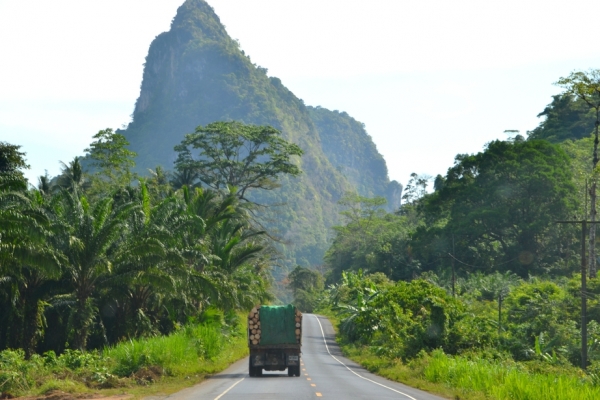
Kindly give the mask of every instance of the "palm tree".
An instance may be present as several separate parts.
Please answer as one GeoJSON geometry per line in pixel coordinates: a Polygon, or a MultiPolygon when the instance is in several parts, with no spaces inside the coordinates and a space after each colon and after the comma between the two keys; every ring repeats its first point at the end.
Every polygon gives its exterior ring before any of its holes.
{"type": "Polygon", "coordinates": [[[51,194],[52,189],[52,184],[50,176],[49,176],[47,171],[46,170],[45,175],[38,176],[38,189],[41,194],[46,196],[51,194]]]}
{"type": "Polygon", "coordinates": [[[43,309],[44,300],[47,296],[46,286],[50,279],[58,276],[60,264],[56,252],[48,245],[49,229],[49,220],[43,208],[43,196],[38,192],[23,192],[24,185],[19,185],[10,178],[0,175],[0,285],[4,287],[2,303],[9,304],[10,310],[4,318],[8,318],[3,325],[9,327],[9,346],[23,348],[28,358],[35,352],[43,309]],[[5,190],[13,188],[21,189],[21,191],[5,190]]]}
{"type": "Polygon", "coordinates": [[[172,175],[171,184],[174,189],[180,189],[186,186],[189,188],[194,188],[199,186],[199,180],[200,176],[198,172],[191,168],[181,168],[172,175]]]}
{"type": "Polygon", "coordinates": [[[60,161],[61,166],[62,164],[61,174],[57,178],[56,187],[63,189],[71,190],[74,188],[80,190],[88,188],[90,184],[85,177],[81,163],[79,157],[75,157],[69,164],[65,164],[64,162],[60,161]]]}
{"type": "Polygon", "coordinates": [[[119,300],[116,311],[124,317],[125,323],[116,322],[115,333],[117,337],[134,337],[155,331],[156,321],[151,321],[150,310],[152,302],[159,303],[164,298],[174,294],[179,294],[179,282],[185,279],[184,261],[178,249],[177,233],[185,228],[186,218],[180,205],[174,197],[166,198],[156,205],[151,207],[151,199],[146,184],[142,181],[140,187],[141,206],[129,216],[127,234],[120,245],[114,261],[114,274],[102,284],[108,288],[112,298],[119,300]]]}
{"type": "Polygon", "coordinates": [[[153,197],[163,199],[171,195],[173,191],[169,178],[171,174],[163,168],[161,166],[157,166],[154,170],[148,169],[151,176],[149,180],[148,178],[147,185],[149,190],[153,195],[153,197]]]}
{"type": "Polygon", "coordinates": [[[472,285],[481,292],[484,297],[490,297],[498,300],[498,330],[502,330],[502,304],[504,299],[506,298],[513,288],[519,284],[520,278],[516,275],[510,272],[503,273],[495,272],[494,274],[486,275],[480,274],[472,276],[472,285]]]}
{"type": "Polygon", "coordinates": [[[57,236],[56,245],[65,254],[65,277],[70,283],[73,292],[63,300],[72,306],[68,324],[70,329],[71,347],[78,349],[85,350],[91,326],[97,311],[93,299],[98,281],[102,278],[112,273],[112,261],[110,251],[111,247],[120,239],[128,217],[137,207],[131,203],[125,203],[119,206],[113,206],[113,199],[106,197],[102,198],[94,205],[89,204],[85,197],[79,197],[77,187],[73,186],[72,192],[63,190],[61,207],[55,208],[62,228],[57,236]]]}

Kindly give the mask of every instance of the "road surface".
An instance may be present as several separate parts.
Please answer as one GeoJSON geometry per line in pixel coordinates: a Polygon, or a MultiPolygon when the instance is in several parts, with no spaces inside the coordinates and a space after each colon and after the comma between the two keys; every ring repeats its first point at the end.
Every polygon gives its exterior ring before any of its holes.
{"type": "Polygon", "coordinates": [[[180,400],[203,399],[216,400],[298,400],[322,398],[339,400],[354,399],[366,400],[381,399],[442,400],[442,398],[377,376],[370,373],[355,363],[342,356],[339,348],[334,340],[335,336],[332,326],[326,318],[310,314],[304,314],[301,377],[288,377],[286,371],[264,371],[262,377],[248,377],[248,358],[237,362],[221,373],[213,376],[200,384],[171,395],[167,399],[180,400]]]}

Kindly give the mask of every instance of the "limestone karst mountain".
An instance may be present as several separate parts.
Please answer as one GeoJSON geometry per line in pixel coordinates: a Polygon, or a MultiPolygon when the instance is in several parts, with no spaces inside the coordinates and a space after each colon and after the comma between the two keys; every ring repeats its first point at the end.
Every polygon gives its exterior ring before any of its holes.
{"type": "Polygon", "coordinates": [[[306,152],[300,161],[303,174],[298,178],[282,179],[282,187],[273,192],[258,194],[263,202],[284,203],[270,211],[270,217],[266,223],[285,239],[283,251],[287,264],[320,265],[331,227],[338,222],[340,208],[336,203],[346,191],[356,191],[365,196],[386,196],[392,206],[397,207],[402,187],[397,182],[389,181],[385,162],[361,124],[346,114],[307,106],[281,83],[278,78],[268,76],[266,69],[255,65],[234,40],[229,37],[214,10],[204,0],[187,0],[178,10],[169,31],[158,35],[151,44],[146,60],[140,94],[136,103],[132,121],[123,132],[131,144],[131,148],[138,153],[137,164],[140,171],[160,165],[172,170],[176,154],[172,148],[197,126],[221,120],[236,120],[251,124],[270,125],[280,130],[286,139],[299,145],[306,152]]]}

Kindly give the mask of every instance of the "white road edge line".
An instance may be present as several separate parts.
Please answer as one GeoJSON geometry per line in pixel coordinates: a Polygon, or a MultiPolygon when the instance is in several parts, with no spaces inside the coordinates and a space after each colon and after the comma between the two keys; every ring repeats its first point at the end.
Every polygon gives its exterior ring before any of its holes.
{"type": "Polygon", "coordinates": [[[245,379],[246,378],[243,378],[236,382],[227,389],[222,393],[213,400],[218,400],[228,392],[239,383],[245,379]]]}
{"type": "Polygon", "coordinates": [[[408,398],[414,400],[418,400],[413,397],[407,394],[397,390],[389,387],[377,382],[360,375],[354,371],[345,364],[339,360],[339,359],[332,355],[330,351],[325,338],[323,329],[318,317],[313,314],[317,321],[320,327],[325,346],[329,355],[335,360],[355,375],[362,379],[363,379],[380,386],[392,391],[400,394],[408,398]]]}

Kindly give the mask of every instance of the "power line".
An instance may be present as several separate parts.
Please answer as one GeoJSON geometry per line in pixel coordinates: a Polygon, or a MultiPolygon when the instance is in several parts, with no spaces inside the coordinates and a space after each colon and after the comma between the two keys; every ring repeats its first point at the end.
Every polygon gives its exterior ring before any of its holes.
{"type": "Polygon", "coordinates": [[[484,267],[472,265],[462,261],[458,259],[453,255],[449,253],[447,253],[451,258],[462,264],[470,267],[479,269],[492,268],[507,264],[518,259],[518,257],[516,257],[505,262],[498,264],[493,265],[489,267],[484,267]]]}

